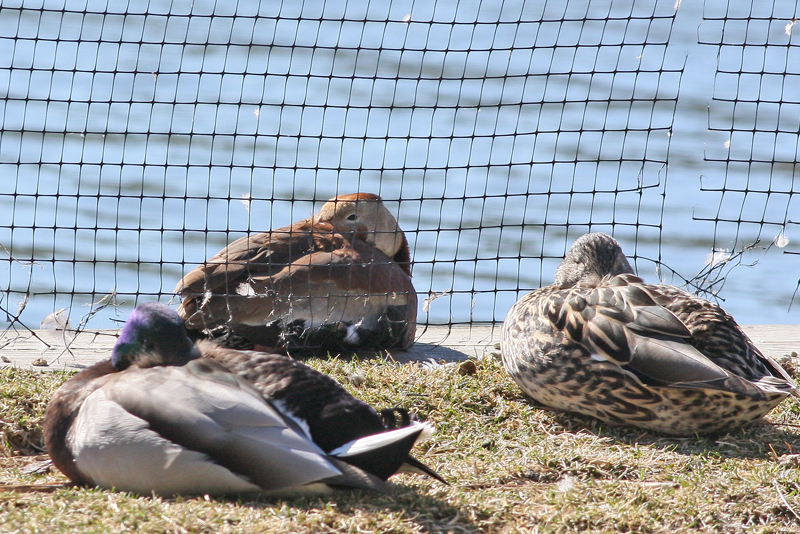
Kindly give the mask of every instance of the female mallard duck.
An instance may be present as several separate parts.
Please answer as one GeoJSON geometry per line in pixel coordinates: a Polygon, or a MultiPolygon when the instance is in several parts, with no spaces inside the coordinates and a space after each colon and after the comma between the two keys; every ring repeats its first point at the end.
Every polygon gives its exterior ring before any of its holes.
{"type": "Polygon", "coordinates": [[[794,382],[778,364],[758,350],[729,315],[717,305],[667,284],[648,284],[635,276],[617,241],[604,233],[590,233],[577,239],[556,271],[554,284],[538,289],[520,299],[510,310],[503,324],[501,350],[504,367],[528,396],[552,408],[591,416],[611,424],[626,424],[674,435],[687,435],[731,429],[760,418],[796,389],[794,382]]]}
{"type": "Polygon", "coordinates": [[[400,466],[425,426],[413,425],[352,441],[327,453],[312,441],[304,429],[245,381],[217,363],[200,357],[200,350],[188,339],[184,323],[174,311],[158,303],[143,304],[132,312],[110,357],[75,375],[55,393],[46,410],[44,424],[45,443],[55,465],[75,483],[147,494],[222,494],[255,492],[279,495],[314,493],[341,486],[386,491],[388,487],[381,479],[355,466],[366,457],[390,456],[400,466]]]}
{"type": "Polygon", "coordinates": [[[178,284],[174,291],[184,298],[178,311],[189,329],[227,335],[244,342],[249,348],[256,346],[301,350],[342,350],[351,351],[380,348],[405,348],[413,344],[417,309],[416,293],[411,282],[409,246],[403,232],[378,195],[359,193],[338,196],[330,200],[313,217],[273,231],[242,237],[190,272],[178,284]]]}

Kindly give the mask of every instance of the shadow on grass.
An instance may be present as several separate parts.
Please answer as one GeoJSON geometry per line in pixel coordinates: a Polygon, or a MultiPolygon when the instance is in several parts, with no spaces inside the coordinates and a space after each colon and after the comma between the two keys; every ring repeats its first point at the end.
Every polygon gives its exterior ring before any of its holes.
{"type": "Polygon", "coordinates": [[[783,428],[781,424],[761,420],[737,429],[710,434],[683,437],[671,436],[633,427],[611,426],[594,419],[575,414],[552,412],[554,421],[563,427],[566,432],[576,433],[583,431],[602,437],[610,438],[617,442],[629,445],[653,446],[679,454],[689,455],[714,456],[721,458],[772,459],[785,454],[800,453],[800,434],[783,428]]]}
{"type": "Polygon", "coordinates": [[[482,532],[480,528],[469,520],[467,512],[456,507],[441,499],[428,495],[418,488],[397,483],[392,494],[382,495],[359,491],[337,491],[330,495],[313,498],[283,499],[253,497],[249,500],[245,497],[229,500],[238,504],[261,508],[268,508],[285,505],[301,511],[329,510],[333,509],[346,516],[350,516],[357,511],[373,514],[389,513],[396,518],[404,517],[416,523],[422,532],[482,532]]]}
{"type": "Polygon", "coordinates": [[[776,423],[761,419],[740,428],[708,434],[689,436],[672,436],[630,426],[614,426],[584,415],[555,410],[517,391],[515,396],[508,396],[509,400],[515,400],[549,413],[554,423],[562,427],[565,433],[578,433],[585,432],[599,437],[612,439],[617,442],[628,445],[653,446],[679,454],[713,456],[721,458],[772,459],[783,455],[800,453],[800,425],[776,423]]]}

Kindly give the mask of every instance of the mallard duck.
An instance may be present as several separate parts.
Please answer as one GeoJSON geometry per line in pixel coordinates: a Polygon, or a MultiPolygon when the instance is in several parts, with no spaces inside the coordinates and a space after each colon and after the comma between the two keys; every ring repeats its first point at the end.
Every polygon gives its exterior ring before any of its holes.
{"type": "Polygon", "coordinates": [[[388,455],[400,466],[425,426],[416,424],[351,441],[327,453],[314,443],[302,426],[265,398],[250,383],[218,363],[201,357],[200,349],[189,339],[182,319],[171,309],[159,303],[147,303],[136,308],[131,314],[109,358],[83,370],[59,388],[47,406],[44,422],[45,444],[54,464],[75,483],[146,494],[221,494],[257,492],[272,495],[293,495],[323,492],[339,486],[388,492],[389,487],[383,480],[355,466],[366,459],[388,455]]]}
{"type": "Polygon", "coordinates": [[[416,294],[411,281],[409,245],[396,220],[376,194],[358,193],[337,196],[329,201],[312,217],[273,231],[242,237],[190,272],[178,283],[174,291],[184,298],[178,310],[190,330],[228,336],[237,348],[353,351],[384,348],[408,348],[414,340],[417,306],[416,294]]]}
{"type": "MultiPolygon", "coordinates": [[[[354,397],[341,385],[331,377],[299,361],[284,355],[229,349],[211,341],[199,340],[196,345],[203,357],[218,362],[240,377],[247,380],[268,399],[301,426],[315,443],[326,452],[338,451],[347,443],[396,428],[422,425],[423,430],[419,439],[426,439],[432,431],[432,426],[413,421],[406,410],[395,407],[378,412],[368,404],[354,397]]],[[[381,450],[381,455],[350,460],[346,457],[339,457],[384,480],[398,472],[413,472],[430,476],[441,482],[447,484],[438,474],[408,454],[393,456],[381,450]]]]}
{"type": "Polygon", "coordinates": [[[693,435],[731,429],[760,418],[797,389],[792,379],[778,364],[757,349],[732,318],[720,306],[671,285],[646,283],[635,275],[618,242],[605,233],[590,233],[577,239],[556,271],[554,283],[523,296],[509,311],[502,327],[501,353],[504,367],[527,395],[550,408],[592,416],[608,424],[630,425],[673,435],[693,435]]]}

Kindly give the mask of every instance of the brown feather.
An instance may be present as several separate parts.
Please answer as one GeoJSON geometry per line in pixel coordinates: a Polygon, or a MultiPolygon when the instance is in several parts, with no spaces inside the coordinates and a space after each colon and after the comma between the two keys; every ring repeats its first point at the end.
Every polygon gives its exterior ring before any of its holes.
{"type": "Polygon", "coordinates": [[[356,193],[332,198],[313,217],[273,231],[240,238],[186,275],[174,290],[184,298],[178,310],[190,329],[211,331],[220,327],[247,329],[279,323],[278,328],[286,329],[300,321],[304,330],[342,323],[343,328],[353,325],[371,332],[376,329],[388,332],[393,339],[383,345],[406,347],[414,342],[417,300],[410,275],[410,252],[404,234],[376,194],[356,193]],[[399,337],[394,333],[397,327],[386,326],[386,321],[405,321],[399,337]],[[398,309],[404,318],[397,319],[398,309]]]}

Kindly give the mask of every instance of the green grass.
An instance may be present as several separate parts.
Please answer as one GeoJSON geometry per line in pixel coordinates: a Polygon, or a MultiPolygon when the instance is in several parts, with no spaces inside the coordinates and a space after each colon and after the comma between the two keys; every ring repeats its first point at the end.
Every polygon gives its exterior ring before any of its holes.
{"type": "MultiPolygon", "coordinates": [[[[353,393],[379,408],[400,405],[437,425],[435,436],[416,450],[416,455],[451,482],[450,487],[415,475],[395,476],[395,493],[387,496],[341,491],[328,498],[285,500],[257,499],[156,498],[87,488],[64,488],[51,492],[0,492],[0,531],[31,532],[289,532],[685,532],[800,532],[800,438],[798,401],[790,398],[768,416],[770,423],[756,424],[729,434],[699,438],[669,438],[634,429],[606,427],[589,419],[545,411],[525,400],[497,361],[490,358],[478,363],[476,374],[461,374],[457,366],[428,368],[417,365],[399,365],[381,359],[354,361],[312,359],[309,363],[341,380],[353,393]],[[350,380],[356,373],[366,380],[350,380]]],[[[0,370],[0,481],[4,484],[42,484],[65,481],[59,473],[25,474],[23,468],[44,458],[40,423],[47,399],[68,374],[0,370]]]]}

